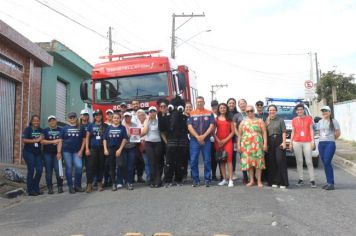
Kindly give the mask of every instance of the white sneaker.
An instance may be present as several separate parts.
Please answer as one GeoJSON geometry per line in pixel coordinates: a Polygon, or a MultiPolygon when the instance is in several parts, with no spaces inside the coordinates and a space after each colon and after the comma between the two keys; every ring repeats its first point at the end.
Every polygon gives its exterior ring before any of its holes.
{"type": "Polygon", "coordinates": [[[232,180],[229,180],[228,187],[234,187],[234,184],[232,180]]]}
{"type": "Polygon", "coordinates": [[[286,189],[286,186],[280,186],[280,189],[286,189]]]}
{"type": "Polygon", "coordinates": [[[121,189],[123,186],[124,185],[118,184],[117,185],[117,189],[121,189]]]}
{"type": "Polygon", "coordinates": [[[273,188],[278,188],[278,185],[273,184],[272,187],[273,188]]]}
{"type": "Polygon", "coordinates": [[[238,178],[236,174],[234,173],[233,172],[232,180],[237,180],[238,178]]]}
{"type": "Polygon", "coordinates": [[[219,186],[223,186],[229,183],[224,179],[219,183],[218,184],[219,186]]]}

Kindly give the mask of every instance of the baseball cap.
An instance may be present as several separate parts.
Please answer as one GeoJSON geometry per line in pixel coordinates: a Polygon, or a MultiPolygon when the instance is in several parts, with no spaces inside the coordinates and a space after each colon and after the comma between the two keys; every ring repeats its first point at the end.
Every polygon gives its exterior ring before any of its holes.
{"type": "Polygon", "coordinates": [[[132,114],[130,112],[126,112],[125,111],[124,116],[131,116],[132,118],[132,114]]]}
{"type": "Polygon", "coordinates": [[[329,106],[323,106],[321,109],[321,111],[326,110],[330,112],[331,110],[329,106]]]}
{"type": "Polygon", "coordinates": [[[120,105],[120,107],[125,106],[123,107],[127,107],[127,106],[126,102],[122,102],[120,105]]]}
{"type": "Polygon", "coordinates": [[[50,121],[51,119],[55,119],[57,118],[53,115],[48,116],[48,119],[46,120],[50,121]]]}
{"type": "Polygon", "coordinates": [[[106,114],[110,113],[114,113],[115,112],[111,109],[107,109],[106,112],[106,114]]]}
{"type": "Polygon", "coordinates": [[[102,111],[100,109],[96,109],[93,113],[94,116],[98,114],[102,115],[102,111]]]}
{"type": "Polygon", "coordinates": [[[68,114],[68,118],[71,117],[77,117],[77,114],[74,112],[69,112],[68,114]]]}
{"type": "Polygon", "coordinates": [[[264,105],[263,101],[257,101],[255,105],[259,105],[263,106],[264,105]]]}
{"type": "Polygon", "coordinates": [[[216,106],[219,104],[217,100],[212,100],[211,103],[211,107],[216,106]]]}
{"type": "Polygon", "coordinates": [[[83,115],[89,115],[89,113],[86,109],[82,109],[84,110],[81,110],[80,114],[83,115]]]}
{"type": "Polygon", "coordinates": [[[149,106],[148,112],[153,112],[151,111],[157,112],[157,108],[155,106],[151,106],[150,108],[149,106]]]}

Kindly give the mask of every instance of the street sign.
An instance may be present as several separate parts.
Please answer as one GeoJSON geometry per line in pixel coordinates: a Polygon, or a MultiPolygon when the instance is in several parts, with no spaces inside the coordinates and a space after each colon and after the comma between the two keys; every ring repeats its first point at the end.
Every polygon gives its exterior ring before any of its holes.
{"type": "Polygon", "coordinates": [[[310,99],[310,100],[314,99],[315,95],[315,89],[314,82],[310,80],[306,80],[305,82],[304,80],[305,94],[305,99],[310,99]]]}

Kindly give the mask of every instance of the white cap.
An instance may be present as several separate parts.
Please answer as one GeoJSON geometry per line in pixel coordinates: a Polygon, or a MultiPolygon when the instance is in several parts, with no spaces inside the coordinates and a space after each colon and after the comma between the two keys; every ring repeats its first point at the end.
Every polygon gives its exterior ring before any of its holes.
{"type": "Polygon", "coordinates": [[[57,118],[53,115],[48,116],[48,120],[47,118],[48,121],[52,119],[56,119],[57,118]]]}
{"type": "Polygon", "coordinates": [[[125,111],[124,116],[131,116],[132,118],[132,114],[130,112],[126,112],[125,111]]]}
{"type": "Polygon", "coordinates": [[[322,110],[326,110],[330,112],[331,110],[329,106],[324,106],[321,108],[321,112],[322,110]]]}
{"type": "Polygon", "coordinates": [[[110,112],[113,113],[115,112],[111,109],[107,109],[106,112],[106,114],[110,112]]]}
{"type": "Polygon", "coordinates": [[[149,107],[148,111],[151,112],[152,111],[156,111],[157,113],[157,108],[154,106],[150,106],[152,107],[149,107]]]}
{"type": "Polygon", "coordinates": [[[86,109],[82,109],[84,110],[81,110],[80,114],[82,115],[87,114],[89,115],[89,113],[86,109]]]}

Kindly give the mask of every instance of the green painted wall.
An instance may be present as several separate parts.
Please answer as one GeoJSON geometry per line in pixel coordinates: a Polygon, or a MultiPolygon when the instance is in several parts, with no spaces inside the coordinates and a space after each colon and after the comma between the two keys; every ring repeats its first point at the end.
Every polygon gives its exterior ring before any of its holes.
{"type": "Polygon", "coordinates": [[[56,85],[58,79],[66,83],[67,87],[67,97],[66,112],[75,111],[79,115],[80,111],[84,108],[84,104],[80,98],[80,85],[81,81],[91,76],[92,66],[73,52],[57,41],[52,41],[51,44],[50,50],[46,50],[54,57],[53,67],[46,67],[42,69],[41,99],[41,127],[47,127],[47,116],[56,114],[56,85]]]}

